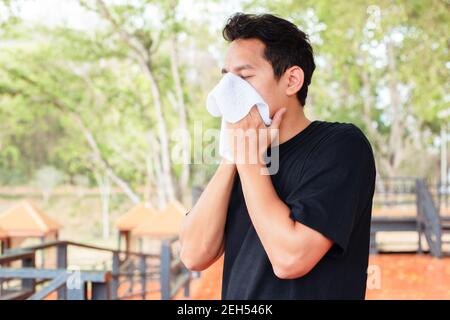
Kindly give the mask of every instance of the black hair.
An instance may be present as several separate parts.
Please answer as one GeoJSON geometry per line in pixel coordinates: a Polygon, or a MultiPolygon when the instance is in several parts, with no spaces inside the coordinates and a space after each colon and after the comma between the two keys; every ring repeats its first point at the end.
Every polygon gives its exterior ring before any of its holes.
{"type": "Polygon", "coordinates": [[[239,39],[244,39],[257,38],[265,44],[264,54],[264,58],[271,63],[274,73],[275,79],[278,81],[287,69],[295,65],[299,66],[304,71],[304,82],[302,87],[297,93],[297,97],[303,107],[307,96],[308,89],[315,67],[313,52],[308,36],[294,24],[286,20],[271,14],[248,14],[237,12],[229,18],[222,32],[224,39],[230,42],[239,39]]]}

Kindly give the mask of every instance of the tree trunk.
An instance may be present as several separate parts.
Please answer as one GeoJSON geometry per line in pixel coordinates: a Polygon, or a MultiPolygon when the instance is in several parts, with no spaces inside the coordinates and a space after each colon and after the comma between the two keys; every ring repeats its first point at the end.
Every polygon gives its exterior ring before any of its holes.
{"type": "Polygon", "coordinates": [[[160,153],[162,168],[162,178],[161,182],[165,191],[167,199],[170,201],[172,201],[176,199],[174,186],[173,181],[170,155],[168,133],[167,126],[163,114],[162,110],[162,106],[159,88],[150,67],[148,63],[146,64],[141,64],[147,77],[150,81],[150,87],[152,94],[152,98],[156,113],[158,130],[160,145],[160,153]]]}
{"type": "MultiPolygon", "coordinates": [[[[187,121],[187,112],[183,95],[182,83],[181,82],[179,70],[178,41],[177,33],[172,37],[171,56],[171,68],[172,74],[174,81],[176,97],[177,106],[177,110],[179,117],[179,127],[182,131],[184,133],[189,136],[189,131],[187,121]]],[[[190,175],[190,168],[189,164],[190,158],[190,146],[189,139],[182,139],[183,147],[182,145],[183,159],[180,181],[179,182],[180,195],[185,203],[186,199],[189,193],[188,186],[190,175]]]]}
{"type": "Polygon", "coordinates": [[[103,168],[108,176],[110,177],[112,181],[118,185],[125,193],[130,199],[135,204],[140,202],[140,198],[125,181],[118,176],[114,172],[108,163],[103,158],[101,154],[96,141],[93,135],[87,128],[84,124],[82,119],[77,115],[71,114],[79,123],[82,131],[87,141],[93,152],[94,157],[103,168]]]}
{"type": "Polygon", "coordinates": [[[162,109],[162,104],[160,90],[152,70],[151,63],[151,58],[149,48],[145,48],[143,44],[131,34],[125,31],[111,15],[103,0],[97,0],[96,2],[100,14],[111,23],[113,27],[123,42],[127,45],[131,52],[130,58],[138,62],[142,70],[150,83],[150,90],[152,94],[152,98],[157,120],[157,127],[160,143],[160,153],[162,168],[161,178],[160,182],[168,200],[173,201],[176,197],[173,182],[172,171],[169,147],[167,126],[165,120],[162,109]]]}
{"type": "Polygon", "coordinates": [[[109,208],[111,188],[110,180],[108,175],[103,175],[98,172],[95,172],[95,177],[99,188],[101,192],[102,212],[102,233],[103,239],[109,238],[110,232],[109,223],[110,225],[110,217],[109,208]]]}
{"type": "Polygon", "coordinates": [[[396,76],[396,65],[393,45],[389,40],[386,44],[388,65],[388,86],[391,104],[390,108],[391,114],[391,128],[388,142],[390,154],[389,161],[395,172],[397,170],[402,160],[404,142],[403,140],[404,136],[404,127],[405,119],[403,119],[404,112],[403,112],[398,91],[398,86],[396,76]]]}

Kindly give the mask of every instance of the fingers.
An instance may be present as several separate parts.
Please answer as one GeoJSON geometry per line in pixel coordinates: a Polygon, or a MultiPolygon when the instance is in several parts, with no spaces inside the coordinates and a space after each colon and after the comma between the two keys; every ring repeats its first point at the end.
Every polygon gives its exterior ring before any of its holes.
{"type": "MultiPolygon", "coordinates": [[[[263,124],[264,122],[255,104],[250,110],[248,116],[238,122],[237,124],[242,122],[246,120],[249,120],[254,123],[260,125],[258,124],[263,124]]],[[[274,129],[278,129],[282,120],[283,116],[287,109],[286,107],[279,109],[275,114],[272,120],[272,122],[269,128],[274,129]]],[[[234,127],[233,126],[232,124],[228,124],[229,129],[230,128],[234,127]]]]}
{"type": "Polygon", "coordinates": [[[280,108],[275,114],[272,120],[272,123],[270,127],[272,129],[278,129],[282,120],[282,118],[287,109],[285,108],[280,108]]]}
{"type": "Polygon", "coordinates": [[[258,123],[263,123],[263,120],[258,110],[256,105],[254,105],[251,109],[249,113],[251,118],[258,123]]]}

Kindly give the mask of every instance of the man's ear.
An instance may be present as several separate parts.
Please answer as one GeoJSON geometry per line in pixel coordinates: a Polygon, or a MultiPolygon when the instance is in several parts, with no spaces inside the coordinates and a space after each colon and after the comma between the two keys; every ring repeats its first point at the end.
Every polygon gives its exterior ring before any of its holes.
{"type": "Polygon", "coordinates": [[[292,67],[286,70],[285,75],[287,79],[286,95],[290,96],[294,95],[302,88],[304,81],[304,73],[302,69],[298,66],[292,66],[292,67]]]}

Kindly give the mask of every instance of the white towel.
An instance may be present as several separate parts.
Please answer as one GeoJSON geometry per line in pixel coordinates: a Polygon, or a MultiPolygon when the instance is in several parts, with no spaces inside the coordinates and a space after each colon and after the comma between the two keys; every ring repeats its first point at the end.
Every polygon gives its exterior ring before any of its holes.
{"type": "Polygon", "coordinates": [[[217,85],[212,89],[207,98],[207,109],[210,114],[216,117],[222,116],[222,120],[219,145],[219,154],[231,162],[233,162],[233,156],[227,139],[226,130],[226,121],[230,123],[236,123],[245,117],[250,111],[255,104],[262,119],[266,126],[270,125],[272,120],[270,118],[268,105],[250,83],[235,74],[228,72],[223,77],[217,85]]]}

